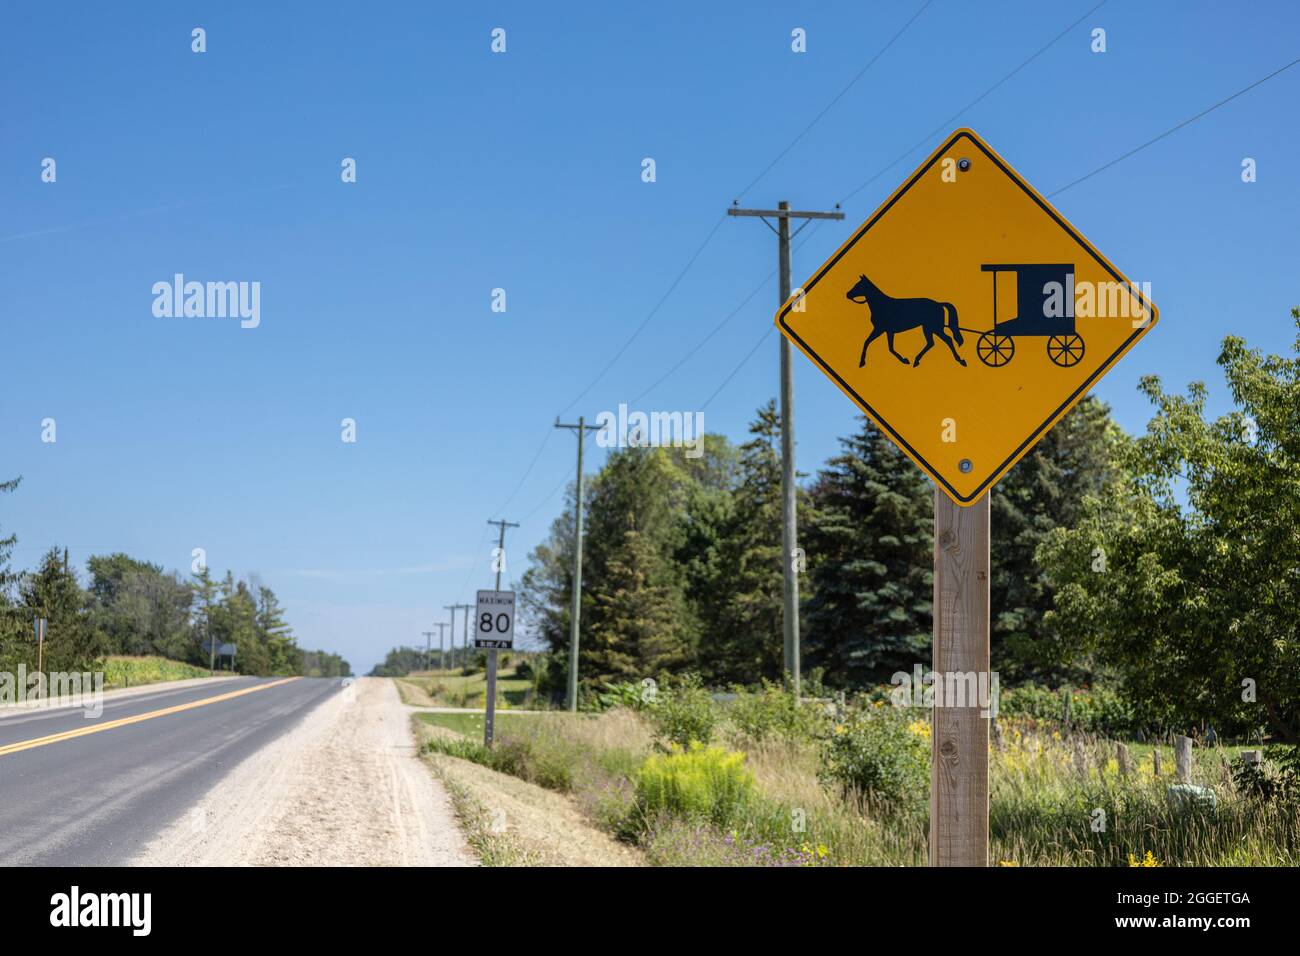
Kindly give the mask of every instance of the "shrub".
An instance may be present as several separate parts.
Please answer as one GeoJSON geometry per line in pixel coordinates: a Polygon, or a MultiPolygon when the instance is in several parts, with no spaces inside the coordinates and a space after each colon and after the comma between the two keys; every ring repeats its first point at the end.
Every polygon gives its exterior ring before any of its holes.
{"type": "Polygon", "coordinates": [[[796,704],[794,696],[778,684],[764,680],[760,689],[754,693],[737,688],[737,697],[727,710],[727,716],[740,732],[755,742],[760,742],[772,736],[792,741],[806,740],[813,736],[817,723],[817,706],[796,704]]]}
{"type": "Polygon", "coordinates": [[[648,821],[664,815],[707,821],[717,826],[725,826],[737,816],[753,795],[754,783],[752,775],[745,766],[745,754],[696,743],[685,749],[674,747],[668,754],[655,754],[648,758],[636,774],[635,796],[636,806],[643,819],[648,821]]]}
{"type": "Polygon", "coordinates": [[[1065,694],[1070,697],[1070,724],[1073,729],[1100,736],[1117,737],[1129,737],[1138,729],[1139,721],[1130,704],[1116,691],[1102,687],[1054,690],[1028,683],[1013,689],[1002,688],[999,697],[999,714],[1008,717],[1028,717],[1041,721],[1064,722],[1065,712],[1065,694]]]}
{"type": "Polygon", "coordinates": [[[653,699],[646,686],[639,682],[632,681],[604,682],[605,690],[596,695],[601,710],[609,710],[619,706],[634,710],[643,710],[649,707],[653,699]]]}
{"type": "Polygon", "coordinates": [[[889,809],[913,809],[923,801],[929,785],[929,757],[928,724],[910,720],[899,709],[886,706],[872,706],[853,713],[842,723],[835,726],[823,745],[820,776],[824,784],[838,784],[846,794],[857,794],[868,801],[889,809]]]}
{"type": "Polygon", "coordinates": [[[696,675],[687,675],[670,688],[659,691],[650,714],[658,736],[670,745],[685,749],[693,743],[707,744],[712,741],[718,718],[718,714],[710,694],[702,685],[700,678],[696,675]]]}

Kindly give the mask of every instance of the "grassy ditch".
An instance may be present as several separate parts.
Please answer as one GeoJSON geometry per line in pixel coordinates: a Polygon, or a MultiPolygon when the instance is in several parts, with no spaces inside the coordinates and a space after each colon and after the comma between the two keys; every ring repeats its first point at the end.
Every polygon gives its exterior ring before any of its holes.
{"type": "MultiPolygon", "coordinates": [[[[715,703],[701,687],[688,685],[661,692],[653,703],[640,709],[619,707],[597,714],[553,713],[508,717],[500,723],[495,747],[483,748],[480,729],[458,715],[421,715],[463,736],[442,735],[425,745],[433,751],[467,760],[569,796],[593,824],[640,849],[655,865],[924,865],[927,855],[930,723],[926,711],[898,708],[864,697],[836,710],[812,704],[797,708],[776,687],[741,695],[726,704],[715,703]]],[[[1236,778],[1230,749],[1197,748],[1193,782],[1215,792],[1215,810],[1172,807],[1165,793],[1175,774],[1172,748],[1163,747],[1161,773],[1157,777],[1151,747],[1133,747],[1127,774],[1119,766],[1116,741],[1017,716],[1003,717],[991,751],[991,856],[998,865],[1128,866],[1133,865],[1300,865],[1300,800],[1283,790],[1264,794],[1236,778]]]]}

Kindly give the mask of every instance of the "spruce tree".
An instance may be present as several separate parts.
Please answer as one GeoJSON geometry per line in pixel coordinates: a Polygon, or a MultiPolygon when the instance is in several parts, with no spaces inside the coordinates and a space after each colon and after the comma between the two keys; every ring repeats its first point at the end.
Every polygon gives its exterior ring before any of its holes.
{"type": "Polygon", "coordinates": [[[893,672],[928,663],[932,618],[933,487],[927,477],[864,416],[859,433],[841,441],[844,450],[820,472],[811,490],[813,512],[804,532],[812,593],[806,604],[805,667],[824,667],[824,679],[830,686],[860,686],[889,680],[893,672]]]}

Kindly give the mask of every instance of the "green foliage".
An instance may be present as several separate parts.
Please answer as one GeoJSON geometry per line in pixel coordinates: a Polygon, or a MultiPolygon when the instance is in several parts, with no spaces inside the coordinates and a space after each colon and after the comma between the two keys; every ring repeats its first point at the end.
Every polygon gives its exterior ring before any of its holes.
{"type": "Polygon", "coordinates": [[[636,774],[635,793],[637,812],[643,820],[652,820],[664,814],[690,819],[705,820],[719,827],[727,826],[753,796],[754,783],[752,773],[745,767],[745,754],[696,743],[686,749],[676,748],[666,754],[655,754],[648,758],[636,774]]]}
{"type": "Polygon", "coordinates": [[[426,658],[424,649],[405,646],[390,649],[382,663],[375,665],[369,673],[369,676],[386,677],[404,677],[414,671],[422,671],[426,669],[426,658]]]}
{"type": "Polygon", "coordinates": [[[795,741],[811,739],[818,730],[819,721],[817,707],[797,704],[792,693],[780,685],[769,681],[763,681],[756,692],[737,687],[735,700],[726,709],[727,719],[748,739],[758,743],[773,738],[795,741]]]}
{"type": "Polygon", "coordinates": [[[751,440],[740,447],[734,487],[700,488],[688,503],[688,536],[680,558],[689,569],[688,591],[702,623],[699,665],[709,677],[744,684],[781,676],[783,629],[783,563],[781,549],[781,513],[780,424],[774,401],[767,402],[750,426],[751,440]]]}
{"type": "Polygon", "coordinates": [[[1091,501],[1077,528],[1054,530],[1037,552],[1057,588],[1056,609],[1045,621],[1076,654],[1093,655],[1120,674],[1125,693],[1150,717],[1165,726],[1186,727],[1207,720],[1222,732],[1244,732],[1264,724],[1280,743],[1300,744],[1300,642],[1295,623],[1300,617],[1300,576],[1286,571],[1300,566],[1300,431],[1295,424],[1300,405],[1300,337],[1293,357],[1265,356],[1230,336],[1218,357],[1237,409],[1212,421],[1205,418],[1206,387],[1195,382],[1184,396],[1165,394],[1157,378],[1144,379],[1142,387],[1157,409],[1145,435],[1122,444],[1120,453],[1130,476],[1091,501]]]}
{"type": "Polygon", "coordinates": [[[601,709],[607,710],[616,707],[623,707],[634,710],[644,710],[651,706],[651,697],[647,689],[642,683],[633,681],[607,682],[604,686],[604,690],[598,694],[597,699],[601,709]]]}
{"type": "Polygon", "coordinates": [[[996,558],[991,568],[990,596],[993,612],[990,634],[992,665],[1010,683],[1029,679],[1052,683],[1089,681],[1092,672],[1088,658],[1076,657],[1069,666],[1062,662],[1070,656],[1061,648],[1061,636],[1044,622],[1044,616],[1053,606],[1053,590],[1035,555],[1054,527],[1073,528],[1082,518],[1085,499],[1102,493],[1119,478],[1114,450],[1122,437],[1105,404],[1088,395],[1039,441],[994,487],[991,504],[991,549],[996,558]]]}
{"type": "Polygon", "coordinates": [[[698,675],[688,674],[669,686],[661,687],[649,713],[659,738],[668,745],[683,748],[695,743],[706,744],[712,740],[719,717],[717,709],[708,690],[704,688],[698,675]]]}
{"type": "Polygon", "coordinates": [[[920,806],[929,790],[929,737],[920,731],[917,722],[909,720],[906,711],[887,706],[872,706],[851,712],[843,723],[835,725],[823,744],[820,776],[823,783],[837,785],[847,795],[861,795],[868,803],[894,810],[911,810],[920,806]]]}
{"type": "Polygon", "coordinates": [[[805,642],[808,665],[821,666],[837,687],[862,686],[888,680],[892,672],[910,670],[914,662],[927,658],[931,632],[933,493],[929,480],[864,416],[858,434],[840,441],[844,450],[821,471],[811,489],[812,513],[805,534],[811,595],[806,605],[807,631],[805,642]]]}
{"type": "Polygon", "coordinates": [[[1008,718],[1025,717],[1062,724],[1066,722],[1066,696],[1069,700],[1068,721],[1071,729],[1097,735],[1128,739],[1138,731],[1140,723],[1131,704],[1115,689],[1095,686],[1091,688],[1053,690],[1033,684],[1026,684],[1011,688],[1001,688],[999,696],[999,715],[1008,718]]]}
{"type": "MultiPolygon", "coordinates": [[[[81,588],[68,562],[67,553],[55,547],[46,552],[36,570],[22,576],[19,585],[19,605],[23,616],[29,623],[39,616],[47,619],[47,629],[43,658],[44,671],[90,671],[105,649],[102,635],[93,627],[89,614],[89,597],[81,588]]],[[[34,670],[38,655],[38,650],[34,641],[28,646],[22,646],[29,668],[34,670]]]]}
{"type": "Polygon", "coordinates": [[[123,553],[90,557],[86,565],[90,575],[90,613],[95,627],[104,635],[107,648],[114,653],[134,656],[159,655],[178,660],[189,658],[191,649],[190,619],[193,591],[176,573],[167,574],[157,565],[136,560],[123,553]]]}
{"type": "Polygon", "coordinates": [[[130,687],[159,682],[209,677],[209,670],[186,663],[157,656],[140,657],[107,657],[103,663],[105,689],[130,687]]]}

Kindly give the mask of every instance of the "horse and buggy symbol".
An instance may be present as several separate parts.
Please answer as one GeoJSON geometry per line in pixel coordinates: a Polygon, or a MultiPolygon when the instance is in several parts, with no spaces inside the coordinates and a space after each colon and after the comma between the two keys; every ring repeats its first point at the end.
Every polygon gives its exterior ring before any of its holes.
{"type": "Polygon", "coordinates": [[[1074,285],[1073,264],[983,264],[980,269],[993,275],[993,320],[991,329],[980,330],[960,327],[956,308],[951,303],[922,298],[902,299],[889,297],[863,274],[846,295],[850,300],[870,306],[872,329],[863,346],[859,367],[865,366],[868,345],[881,335],[886,335],[889,350],[900,362],[916,367],[938,338],[945,343],[960,366],[967,364],[956,348],[964,344],[963,331],[976,336],[976,356],[987,367],[998,368],[1007,365],[1015,356],[1017,338],[1046,338],[1046,357],[1061,369],[1077,365],[1084,357],[1085,345],[1076,328],[1071,296],[1074,285]],[[1015,275],[1017,316],[998,321],[998,276],[1006,272],[1015,275]],[[920,327],[926,337],[926,346],[910,361],[894,349],[894,334],[920,327]],[[1054,295],[1056,307],[1049,306],[1054,295]]]}

